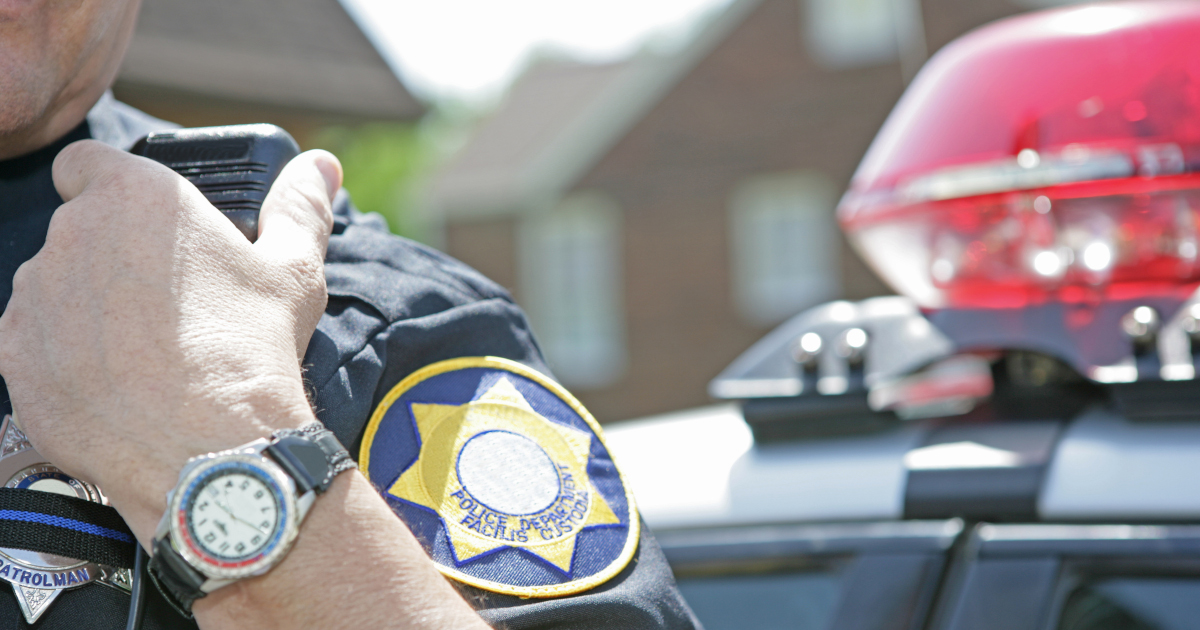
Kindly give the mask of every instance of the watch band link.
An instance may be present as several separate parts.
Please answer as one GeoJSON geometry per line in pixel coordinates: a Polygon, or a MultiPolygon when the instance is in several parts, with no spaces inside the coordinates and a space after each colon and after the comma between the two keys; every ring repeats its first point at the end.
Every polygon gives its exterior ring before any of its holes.
{"type": "Polygon", "coordinates": [[[320,494],[325,492],[336,475],[356,467],[355,463],[348,452],[331,432],[318,422],[313,422],[296,429],[283,429],[271,434],[275,441],[264,450],[295,479],[301,494],[311,489],[320,494]]]}

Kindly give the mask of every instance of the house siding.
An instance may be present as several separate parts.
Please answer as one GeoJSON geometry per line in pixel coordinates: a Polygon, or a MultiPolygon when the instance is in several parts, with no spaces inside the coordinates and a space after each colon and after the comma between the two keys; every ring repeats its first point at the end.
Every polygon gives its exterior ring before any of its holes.
{"type": "MultiPolygon", "coordinates": [[[[811,61],[802,38],[800,3],[790,0],[765,0],[613,148],[580,182],[578,188],[602,190],[616,199],[624,212],[625,289],[629,361],[625,377],[607,389],[577,392],[585,404],[602,420],[615,420],[709,403],[706,385],[727,364],[770,329],[742,319],[734,305],[728,232],[730,196],[741,181],[759,174],[798,171],[819,172],[843,190],[866,147],[904,87],[898,64],[829,72],[811,61]]],[[[891,292],[842,243],[843,296],[854,299],[891,292]]]]}
{"type": "MultiPolygon", "coordinates": [[[[575,388],[576,395],[603,423],[711,403],[706,390],[709,380],[773,326],[755,325],[739,315],[734,303],[729,238],[729,199],[739,184],[754,176],[793,172],[820,173],[839,191],[844,190],[865,150],[906,86],[900,62],[834,70],[820,65],[809,52],[802,27],[803,0],[763,0],[575,183],[567,193],[598,192],[615,201],[622,214],[623,296],[628,363],[623,375],[611,385],[596,389],[575,388]]],[[[449,221],[447,250],[513,289],[520,300],[513,221],[449,221]]],[[[1021,10],[1006,0],[983,0],[967,3],[950,0],[927,0],[923,7],[930,51],[977,25],[1021,10]]],[[[891,293],[839,236],[841,296],[854,300],[891,293]]]]}

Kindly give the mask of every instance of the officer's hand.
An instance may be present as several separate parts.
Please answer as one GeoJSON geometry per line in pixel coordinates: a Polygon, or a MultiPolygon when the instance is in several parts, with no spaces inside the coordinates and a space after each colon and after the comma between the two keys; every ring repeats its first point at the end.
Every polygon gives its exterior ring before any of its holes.
{"type": "Polygon", "coordinates": [[[340,166],[328,152],[305,152],[284,168],[261,212],[259,240],[252,245],[187,181],[164,166],[91,141],[80,141],[61,151],[53,167],[54,182],[65,202],[54,215],[43,250],[16,271],[11,299],[0,321],[0,367],[21,425],[40,452],[70,475],[99,484],[144,542],[165,510],[164,497],[188,456],[237,446],[285,426],[297,426],[313,418],[303,387],[299,362],[326,303],[323,258],[331,227],[330,201],[341,180],[340,166]]]}

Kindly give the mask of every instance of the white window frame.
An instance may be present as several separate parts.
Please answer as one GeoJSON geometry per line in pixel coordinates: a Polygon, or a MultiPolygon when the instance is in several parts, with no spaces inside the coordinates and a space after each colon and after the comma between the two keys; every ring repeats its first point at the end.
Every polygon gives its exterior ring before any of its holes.
{"type": "Polygon", "coordinates": [[[807,308],[838,297],[841,292],[840,264],[841,242],[834,218],[834,187],[826,176],[813,172],[791,172],[753,177],[738,185],[731,196],[729,206],[730,254],[733,302],[740,315],[748,322],[757,325],[774,325],[807,308]]]}
{"type": "Polygon", "coordinates": [[[578,389],[593,389],[612,384],[624,373],[627,360],[624,319],[621,249],[621,211],[612,200],[600,193],[587,192],[571,195],[549,211],[532,213],[523,219],[518,234],[519,294],[549,365],[562,384],[578,389]]]}
{"type": "Polygon", "coordinates": [[[883,64],[895,61],[903,56],[911,56],[910,50],[919,46],[923,62],[924,48],[924,34],[918,0],[799,0],[803,5],[803,31],[811,54],[824,66],[835,69],[883,64]]]}

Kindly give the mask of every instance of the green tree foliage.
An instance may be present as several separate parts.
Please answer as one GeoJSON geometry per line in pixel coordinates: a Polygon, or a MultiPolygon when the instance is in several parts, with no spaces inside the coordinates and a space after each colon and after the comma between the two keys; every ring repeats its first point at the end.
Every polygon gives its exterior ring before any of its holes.
{"type": "Polygon", "coordinates": [[[374,212],[383,215],[394,233],[419,240],[426,236],[416,206],[416,196],[422,179],[432,165],[434,153],[426,135],[414,124],[392,123],[372,123],[355,126],[335,126],[326,128],[317,136],[316,145],[336,155],[342,163],[345,175],[344,184],[356,206],[364,212],[374,212]]]}

